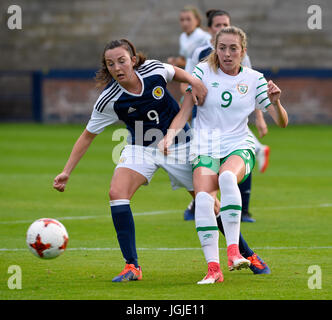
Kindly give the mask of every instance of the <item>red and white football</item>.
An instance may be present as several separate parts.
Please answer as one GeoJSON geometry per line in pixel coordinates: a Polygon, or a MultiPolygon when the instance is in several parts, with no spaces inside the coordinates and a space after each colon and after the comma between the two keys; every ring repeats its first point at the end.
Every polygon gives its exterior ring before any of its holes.
{"type": "Polygon", "coordinates": [[[57,257],[65,251],[68,241],[69,237],[66,229],[63,224],[58,221],[54,219],[48,218],[43,218],[37,220],[31,224],[27,232],[26,239],[27,244],[31,252],[37,257],[47,259],[51,259],[57,257]]]}

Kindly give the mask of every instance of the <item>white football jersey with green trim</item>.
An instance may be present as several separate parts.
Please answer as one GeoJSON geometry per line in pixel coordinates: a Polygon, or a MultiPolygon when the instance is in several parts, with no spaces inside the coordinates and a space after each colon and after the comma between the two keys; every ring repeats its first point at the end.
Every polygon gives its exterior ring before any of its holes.
{"type": "Polygon", "coordinates": [[[265,111],[271,103],[267,95],[267,82],[262,73],[246,67],[242,67],[238,75],[234,76],[227,75],[219,68],[216,74],[209,66],[207,62],[201,62],[194,68],[193,75],[202,80],[208,91],[204,104],[202,106],[198,106],[193,138],[191,146],[190,159],[192,161],[199,155],[207,155],[216,158],[223,158],[235,150],[240,149],[251,149],[255,154],[255,145],[253,137],[248,128],[248,116],[253,112],[255,108],[265,111]]]}

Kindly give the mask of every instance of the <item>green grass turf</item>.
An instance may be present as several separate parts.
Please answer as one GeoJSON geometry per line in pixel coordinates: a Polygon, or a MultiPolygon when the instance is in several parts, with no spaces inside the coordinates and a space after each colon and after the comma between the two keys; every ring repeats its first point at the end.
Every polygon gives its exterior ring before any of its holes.
{"type": "Polygon", "coordinates": [[[204,277],[207,268],[194,226],[194,221],[183,221],[183,212],[191,197],[183,190],[172,191],[166,174],[159,169],[149,187],[142,187],[135,195],[131,203],[135,216],[137,244],[140,263],[143,269],[143,281],[127,283],[112,283],[111,279],[122,270],[124,264],[117,242],[108,204],[108,194],[109,182],[115,165],[112,161],[112,136],[115,128],[109,128],[95,140],[89,150],[73,173],[65,192],[59,193],[52,189],[53,178],[61,171],[75,141],[83,129],[81,125],[70,125],[0,124],[0,300],[23,299],[125,299],[144,300],[153,299],[168,300],[277,299],[332,299],[332,277],[332,188],[332,150],[331,146],[332,128],[325,126],[290,126],[286,129],[270,127],[269,134],[261,141],[271,147],[270,167],[261,175],[255,167],[250,209],[257,221],[252,224],[242,224],[241,229],[250,246],[268,263],[272,271],[271,275],[253,275],[250,270],[227,272],[225,244],[224,237],[220,237],[220,255],[225,281],[215,285],[199,286],[195,283],[204,277]],[[28,251],[25,241],[25,233],[31,222],[42,217],[58,218],[67,228],[70,237],[67,251],[56,260],[39,260],[28,251]],[[22,271],[22,289],[9,290],[7,283],[10,275],[7,268],[12,265],[19,265],[22,271]],[[308,289],[308,267],[317,264],[322,271],[322,289],[308,289]],[[76,248],[99,248],[104,250],[76,250],[76,248]],[[139,215],[156,211],[164,211],[159,214],[139,215]]]}

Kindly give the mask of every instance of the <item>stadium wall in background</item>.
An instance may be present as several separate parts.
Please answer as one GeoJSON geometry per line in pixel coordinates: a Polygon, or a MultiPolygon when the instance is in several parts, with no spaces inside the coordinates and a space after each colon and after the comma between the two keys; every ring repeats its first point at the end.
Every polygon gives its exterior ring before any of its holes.
{"type": "MultiPolygon", "coordinates": [[[[110,40],[125,37],[133,41],[138,49],[143,51],[150,57],[165,61],[168,56],[178,53],[178,37],[181,31],[178,21],[179,11],[187,4],[195,5],[203,12],[211,8],[220,8],[231,12],[233,24],[244,29],[248,36],[248,52],[254,68],[267,71],[266,77],[274,79],[283,90],[283,101],[289,112],[291,123],[332,123],[332,110],[331,89],[332,75],[332,2],[328,0],[318,0],[314,2],[309,0],[222,0],[195,0],[191,1],[177,0],[129,0],[125,1],[115,0],[56,0],[21,0],[14,2],[22,8],[22,30],[10,30],[5,23],[9,16],[6,9],[14,3],[9,0],[3,0],[0,4],[1,14],[0,41],[0,119],[4,121],[9,120],[31,120],[53,122],[79,122],[87,120],[98,93],[94,86],[93,77],[98,67],[101,53],[106,42],[110,40]],[[322,9],[322,28],[318,30],[308,28],[308,7],[314,4],[322,9]]],[[[173,85],[169,88],[177,95],[177,87],[173,85]]],[[[203,25],[207,24],[204,18],[203,25]]]]}
{"type": "MultiPolygon", "coordinates": [[[[40,72],[0,72],[1,87],[4,88],[3,84],[12,82],[12,91],[0,95],[0,118],[4,121],[32,121],[51,123],[85,123],[89,118],[94,104],[100,93],[96,88],[94,80],[95,70],[54,70],[47,73],[40,72]]],[[[279,70],[261,70],[268,79],[272,79],[282,88],[283,94],[282,102],[287,108],[291,124],[332,124],[332,69],[299,69],[295,70],[289,69],[279,70]]],[[[167,86],[175,98],[180,99],[179,86],[175,83],[171,83],[167,86]]]]}

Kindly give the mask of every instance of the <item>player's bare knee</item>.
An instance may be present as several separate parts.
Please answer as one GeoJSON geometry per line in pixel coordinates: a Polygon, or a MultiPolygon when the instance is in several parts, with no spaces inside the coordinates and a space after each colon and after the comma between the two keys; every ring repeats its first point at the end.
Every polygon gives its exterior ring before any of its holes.
{"type": "Polygon", "coordinates": [[[122,188],[119,186],[115,185],[111,185],[109,192],[109,196],[110,200],[128,199],[128,195],[126,191],[122,188]]]}

